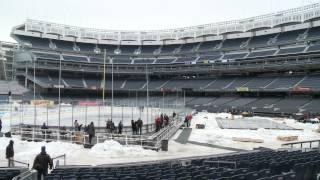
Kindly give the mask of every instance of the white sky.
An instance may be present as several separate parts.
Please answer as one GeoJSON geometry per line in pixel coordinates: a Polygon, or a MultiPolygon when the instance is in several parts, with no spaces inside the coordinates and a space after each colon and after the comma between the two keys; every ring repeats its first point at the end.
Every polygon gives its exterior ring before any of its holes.
{"type": "Polygon", "coordinates": [[[287,9],[318,2],[318,0],[2,0],[0,4],[0,41],[14,41],[10,36],[11,29],[15,26],[21,24],[28,18],[85,27],[104,29],[139,30],[161,29],[174,28],[217,22],[250,17],[287,9]]]}

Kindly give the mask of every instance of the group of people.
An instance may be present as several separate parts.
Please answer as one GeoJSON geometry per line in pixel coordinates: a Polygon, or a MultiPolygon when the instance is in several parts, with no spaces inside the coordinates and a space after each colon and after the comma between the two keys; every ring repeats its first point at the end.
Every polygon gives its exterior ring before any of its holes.
{"type": "Polygon", "coordinates": [[[168,125],[169,125],[169,120],[170,120],[168,116],[166,114],[162,114],[155,119],[156,128],[156,132],[157,132],[161,129],[168,125]]]}
{"type": "Polygon", "coordinates": [[[142,134],[142,130],[143,122],[140,117],[137,121],[131,120],[132,134],[135,135],[140,135],[142,134]]]}
{"type": "Polygon", "coordinates": [[[122,134],[123,129],[123,125],[122,121],[119,121],[117,128],[116,127],[113,121],[109,119],[110,120],[106,121],[106,132],[109,133],[115,133],[122,134]],[[118,128],[118,133],[117,131],[118,128]]]}
{"type": "MultiPolygon", "coordinates": [[[[38,170],[37,171],[37,179],[40,180],[46,176],[48,175],[48,168],[52,169],[53,167],[53,162],[50,156],[46,152],[46,147],[42,145],[40,154],[38,154],[35,158],[32,169],[38,170]]],[[[6,148],[6,157],[8,160],[8,167],[14,167],[14,141],[10,139],[9,144],[6,148]]]]}

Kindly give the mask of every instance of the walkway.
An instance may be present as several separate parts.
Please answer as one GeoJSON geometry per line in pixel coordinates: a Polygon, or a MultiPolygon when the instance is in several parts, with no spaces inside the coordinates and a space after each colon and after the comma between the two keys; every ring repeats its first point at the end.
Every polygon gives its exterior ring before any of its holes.
{"type": "Polygon", "coordinates": [[[208,147],[212,148],[228,150],[229,151],[234,151],[236,152],[245,151],[247,150],[235,148],[222,146],[218,145],[211,144],[198,142],[194,141],[189,141],[189,138],[191,134],[192,130],[192,128],[184,128],[182,132],[181,132],[179,136],[175,141],[181,144],[187,144],[187,143],[196,145],[208,147]]]}

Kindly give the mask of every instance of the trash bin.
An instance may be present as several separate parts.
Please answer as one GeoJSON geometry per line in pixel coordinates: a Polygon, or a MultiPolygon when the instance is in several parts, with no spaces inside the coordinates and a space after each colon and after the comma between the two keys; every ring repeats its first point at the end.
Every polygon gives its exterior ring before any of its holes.
{"type": "Polygon", "coordinates": [[[161,141],[161,150],[164,151],[168,151],[168,141],[169,140],[165,139],[161,141]]]}

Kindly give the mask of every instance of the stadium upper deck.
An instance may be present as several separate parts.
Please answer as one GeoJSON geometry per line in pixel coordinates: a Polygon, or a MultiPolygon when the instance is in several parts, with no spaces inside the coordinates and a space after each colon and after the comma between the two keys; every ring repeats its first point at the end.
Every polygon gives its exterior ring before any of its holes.
{"type": "MultiPolygon", "coordinates": [[[[314,4],[308,6],[243,20],[228,22],[170,30],[148,31],[144,32],[132,31],[120,31],[98,30],[75,27],[44,22],[28,20],[23,24],[15,27],[12,32],[12,36],[19,42],[21,49],[28,49],[31,54],[29,57],[25,57],[20,61],[41,61],[47,64],[53,64],[60,60],[68,64],[87,64],[94,65],[104,63],[104,51],[106,51],[106,63],[120,64],[130,64],[139,66],[147,64],[168,65],[175,65],[214,64],[219,65],[227,63],[233,65],[252,65],[252,61],[260,61],[261,64],[272,64],[273,58],[310,54],[317,54],[320,49],[319,41],[320,37],[320,20],[317,19],[320,15],[320,4],[314,4]],[[164,38],[165,33],[171,33],[170,37],[164,38]],[[110,33],[115,34],[114,38],[107,37],[110,33]],[[150,36],[151,32],[155,36],[150,36]]],[[[311,61],[313,66],[316,67],[316,61],[311,61]]],[[[311,59],[317,59],[319,56],[312,56],[311,59]]],[[[305,56],[297,59],[305,60],[305,56]]],[[[97,67],[95,71],[102,71],[97,67]]],[[[285,61],[291,61],[286,58],[285,61]]],[[[300,62],[301,65],[306,62],[300,62]]],[[[220,69],[226,68],[222,66],[220,69]]],[[[87,69],[84,71],[91,71],[87,69]]]]}
{"type": "Polygon", "coordinates": [[[320,16],[320,4],[314,4],[302,7],[259,16],[245,19],[203,25],[183,28],[148,31],[132,31],[110,30],[104,30],[84,28],[39,21],[32,20],[28,20],[22,25],[17,26],[13,30],[13,34],[18,35],[27,35],[31,36],[70,41],[76,40],[78,42],[98,44],[127,44],[131,45],[152,44],[162,45],[166,40],[166,44],[184,43],[185,41],[190,42],[199,42],[209,40],[220,40],[225,39],[225,34],[234,33],[239,33],[236,35],[228,35],[227,38],[237,38],[254,36],[254,34],[260,35],[265,34],[293,30],[294,28],[298,29],[311,27],[314,26],[319,26],[319,22],[308,24],[308,23],[285,29],[280,27],[286,24],[299,24],[312,21],[320,16]]]}

